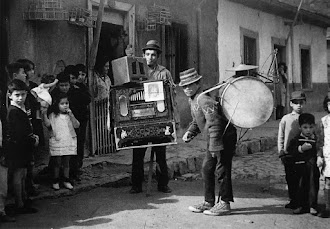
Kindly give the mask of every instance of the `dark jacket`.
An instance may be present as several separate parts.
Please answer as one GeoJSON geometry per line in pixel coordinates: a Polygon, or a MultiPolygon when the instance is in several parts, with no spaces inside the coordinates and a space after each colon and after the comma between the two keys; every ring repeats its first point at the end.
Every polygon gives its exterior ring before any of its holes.
{"type": "Polygon", "coordinates": [[[22,110],[15,106],[11,105],[8,107],[7,120],[7,135],[5,139],[6,143],[6,147],[7,151],[6,160],[8,162],[8,166],[15,168],[25,168],[29,164],[32,159],[33,151],[36,140],[33,135],[32,125],[31,124],[28,115],[22,110]]]}
{"type": "MultiPolygon", "coordinates": [[[[307,137],[302,134],[300,134],[294,138],[289,142],[287,150],[288,154],[283,157],[285,157],[290,160],[294,160],[292,161],[296,163],[299,162],[306,162],[312,160],[316,160],[317,154],[317,147],[316,142],[317,144],[317,139],[315,135],[314,134],[311,138],[307,137]],[[309,150],[301,152],[299,150],[299,146],[301,146],[305,143],[310,143],[313,147],[309,150]]],[[[282,155],[279,156],[282,157],[282,155]]]]}

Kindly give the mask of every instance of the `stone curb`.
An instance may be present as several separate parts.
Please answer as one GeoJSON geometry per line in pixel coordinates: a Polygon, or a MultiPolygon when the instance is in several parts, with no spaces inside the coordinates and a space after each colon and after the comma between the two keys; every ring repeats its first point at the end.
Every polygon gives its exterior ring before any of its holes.
{"type": "MultiPolygon", "coordinates": [[[[130,186],[131,173],[120,173],[118,174],[110,174],[112,175],[105,174],[101,177],[84,180],[79,184],[75,186],[73,190],[61,189],[57,191],[51,190],[44,191],[38,196],[32,199],[36,199],[56,198],[66,196],[71,196],[84,191],[99,187],[111,187],[130,186]]],[[[197,146],[192,148],[195,150],[194,155],[185,158],[181,157],[176,157],[168,158],[167,160],[169,175],[170,179],[181,179],[186,180],[197,179],[201,179],[200,172],[205,154],[205,150],[197,146]]],[[[239,143],[235,153],[235,157],[261,152],[271,149],[276,145],[277,140],[276,136],[272,137],[262,137],[258,139],[245,140],[239,143]]],[[[255,179],[264,180],[271,186],[281,186],[281,189],[286,188],[282,185],[285,184],[285,180],[283,176],[276,176],[260,174],[256,173],[257,174],[233,174],[232,179],[247,180],[255,179]]],[[[100,161],[84,168],[88,170],[94,167],[102,167],[111,166],[111,163],[107,161],[100,161]]],[[[147,163],[144,165],[146,181],[149,168],[149,164],[147,163]]],[[[156,169],[156,163],[154,163],[153,168],[154,172],[156,169]]]]}

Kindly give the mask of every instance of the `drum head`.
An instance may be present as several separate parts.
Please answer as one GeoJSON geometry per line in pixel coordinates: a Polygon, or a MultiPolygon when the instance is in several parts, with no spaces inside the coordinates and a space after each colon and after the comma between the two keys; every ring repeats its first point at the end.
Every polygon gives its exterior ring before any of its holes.
{"type": "Polygon", "coordinates": [[[272,113],[273,109],[273,96],[269,88],[260,80],[254,77],[244,76],[243,77],[235,78],[227,84],[222,88],[220,88],[220,93],[222,109],[225,116],[235,125],[242,128],[253,128],[261,125],[265,123],[270,117],[272,113]]]}

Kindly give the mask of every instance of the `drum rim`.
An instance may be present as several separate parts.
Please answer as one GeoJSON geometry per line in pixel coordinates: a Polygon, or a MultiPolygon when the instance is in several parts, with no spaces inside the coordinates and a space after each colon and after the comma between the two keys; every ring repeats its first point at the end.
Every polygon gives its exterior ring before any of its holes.
{"type": "MultiPolygon", "coordinates": [[[[224,102],[222,98],[222,95],[224,95],[228,89],[230,85],[239,80],[244,79],[242,78],[247,79],[247,78],[252,79],[258,81],[262,83],[267,87],[261,79],[251,76],[241,76],[236,78],[235,78],[231,81],[230,82],[226,82],[226,84],[224,86],[223,92],[221,93],[220,98],[220,104],[222,108],[223,106],[223,102],[224,102]]],[[[258,126],[251,127],[241,127],[237,125],[236,125],[231,121],[232,124],[240,128],[246,128],[248,129],[257,127],[258,126]]],[[[227,117],[225,113],[224,114],[229,121],[230,117],[227,117]]],[[[268,120],[270,118],[272,113],[271,113],[269,117],[268,116],[268,120]]],[[[271,90],[270,93],[272,94],[271,90]]],[[[257,125],[259,126],[261,125],[257,125]]]]}

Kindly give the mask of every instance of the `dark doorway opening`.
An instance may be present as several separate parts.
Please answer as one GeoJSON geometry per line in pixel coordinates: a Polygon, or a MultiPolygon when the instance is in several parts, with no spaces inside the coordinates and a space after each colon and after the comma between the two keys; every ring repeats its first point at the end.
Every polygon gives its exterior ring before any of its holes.
{"type": "Polygon", "coordinates": [[[128,36],[124,30],[123,26],[104,22],[102,22],[101,32],[99,42],[96,60],[96,63],[101,60],[105,57],[109,57],[110,63],[109,76],[113,84],[113,76],[111,64],[111,61],[118,58],[125,56],[125,50],[128,44],[128,36]]]}
{"type": "Polygon", "coordinates": [[[302,89],[310,89],[312,88],[311,73],[310,75],[311,70],[310,61],[310,52],[309,48],[301,48],[300,52],[301,56],[301,75],[302,89]]]}
{"type": "MultiPolygon", "coordinates": [[[[287,97],[287,92],[286,94],[287,86],[287,74],[286,72],[286,76],[280,74],[277,76],[278,78],[275,88],[275,97],[276,105],[275,103],[276,111],[276,119],[281,119],[284,115],[284,114],[288,112],[287,101],[286,103],[287,97]]],[[[279,73],[278,70],[278,64],[283,63],[287,66],[286,63],[286,47],[282,45],[276,44],[274,44],[274,51],[275,49],[277,51],[276,56],[276,61],[274,66],[275,74],[279,73]]]]}
{"type": "MultiPolygon", "coordinates": [[[[0,51],[0,89],[3,94],[6,90],[7,80],[7,76],[5,68],[8,63],[8,41],[7,37],[8,37],[7,25],[9,10],[9,1],[7,0],[3,0],[5,1],[0,1],[0,51]]],[[[2,99],[1,97],[1,101],[5,101],[2,99]]]]}

